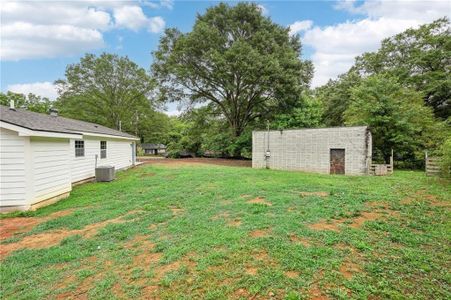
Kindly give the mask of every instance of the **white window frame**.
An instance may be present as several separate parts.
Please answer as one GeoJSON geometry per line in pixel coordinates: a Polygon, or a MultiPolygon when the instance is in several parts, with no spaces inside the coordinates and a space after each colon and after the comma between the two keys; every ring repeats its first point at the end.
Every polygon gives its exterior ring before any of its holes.
{"type": "Polygon", "coordinates": [[[76,158],[80,157],[84,157],[85,155],[85,141],[83,140],[75,140],[74,142],[75,156],[76,158]],[[80,146],[81,143],[81,148],[80,146]]]}
{"type": "Polygon", "coordinates": [[[100,158],[102,159],[106,159],[107,157],[107,141],[100,141],[100,158]],[[104,148],[102,148],[102,144],[104,143],[104,148]]]}

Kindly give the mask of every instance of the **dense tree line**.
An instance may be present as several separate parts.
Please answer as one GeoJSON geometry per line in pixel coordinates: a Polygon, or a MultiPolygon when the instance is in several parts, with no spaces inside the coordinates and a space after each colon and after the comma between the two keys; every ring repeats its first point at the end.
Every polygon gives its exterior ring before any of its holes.
{"type": "Polygon", "coordinates": [[[153,64],[148,72],[127,58],[105,53],[98,56],[87,54],[78,63],[67,66],[64,79],[56,81],[60,97],[54,102],[31,94],[27,96],[9,92],[0,96],[1,104],[7,105],[10,99],[16,100],[17,106],[44,113],[51,106],[59,107],[61,115],[93,122],[124,130],[140,137],[142,142],[167,144],[170,155],[176,157],[186,152],[198,155],[211,155],[225,157],[251,157],[251,130],[269,127],[275,129],[357,125],[369,125],[373,134],[374,160],[387,161],[393,147],[399,166],[418,167],[422,162],[424,149],[446,157],[450,152],[451,45],[450,22],[444,18],[383,40],[379,50],[358,56],[349,71],[315,90],[310,88],[313,69],[311,62],[301,59],[302,47],[300,37],[290,35],[288,30],[265,17],[257,5],[246,3],[231,5],[222,3],[208,9],[203,15],[198,15],[192,30],[186,33],[170,27],[161,38],[159,47],[153,54],[153,64]],[[173,102],[185,108],[179,117],[169,117],[161,112],[164,105],[173,102]]]}

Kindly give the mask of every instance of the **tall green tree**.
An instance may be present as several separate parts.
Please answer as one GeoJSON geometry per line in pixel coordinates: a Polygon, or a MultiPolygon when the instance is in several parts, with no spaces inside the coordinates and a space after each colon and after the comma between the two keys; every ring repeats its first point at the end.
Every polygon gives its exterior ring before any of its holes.
{"type": "Polygon", "coordinates": [[[383,40],[381,47],[378,51],[364,54],[356,58],[356,63],[352,70],[364,76],[384,73],[389,75],[398,77],[400,82],[405,86],[412,87],[423,94],[424,101],[428,106],[432,107],[436,116],[446,120],[451,114],[451,43],[450,22],[447,18],[443,18],[422,26],[417,29],[409,29],[392,37],[383,40]]]}
{"type": "Polygon", "coordinates": [[[58,105],[63,115],[74,118],[97,123],[110,127],[118,128],[121,121],[122,130],[139,135],[140,122],[146,119],[149,113],[153,113],[154,102],[151,97],[151,93],[155,86],[155,83],[146,71],[128,58],[112,54],[103,53],[99,56],[88,54],[81,58],[79,63],[68,65],[65,72],[65,79],[56,80],[59,94],[58,105]]]}
{"type": "Polygon", "coordinates": [[[153,73],[158,80],[160,94],[164,100],[184,102],[192,104],[201,103],[209,103],[213,113],[221,114],[227,122],[233,137],[239,137],[251,122],[268,118],[274,114],[288,111],[297,102],[302,91],[308,88],[312,73],[312,63],[301,60],[301,45],[299,36],[290,36],[288,29],[274,23],[268,18],[264,17],[256,4],[240,3],[233,6],[221,3],[216,6],[209,8],[204,15],[198,15],[191,33],[183,33],[176,29],[168,29],[160,41],[159,49],[154,53],[153,73]]]}
{"type": "Polygon", "coordinates": [[[414,90],[403,87],[396,78],[383,75],[375,75],[367,78],[351,90],[351,102],[344,114],[345,124],[350,125],[369,125],[373,138],[373,153],[375,160],[384,160],[388,162],[392,148],[394,149],[399,159],[414,161],[422,160],[424,150],[434,146],[429,143],[434,142],[441,143],[438,137],[443,131],[443,124],[435,122],[431,108],[424,105],[422,94],[414,90]]]}
{"type": "Polygon", "coordinates": [[[143,143],[148,143],[165,144],[168,138],[169,131],[171,130],[171,124],[170,117],[164,113],[150,109],[145,113],[143,113],[141,118],[138,123],[138,135],[140,136],[143,143]]]}
{"type": "Polygon", "coordinates": [[[276,115],[272,123],[272,127],[280,129],[297,128],[321,127],[322,123],[323,108],[323,104],[315,98],[308,96],[303,96],[302,99],[297,107],[293,108],[290,112],[282,114],[276,115]]]}
{"type": "Polygon", "coordinates": [[[341,75],[335,80],[331,80],[325,85],[317,88],[314,92],[314,96],[323,106],[323,121],[326,126],[344,126],[344,113],[348,107],[351,101],[351,88],[359,84],[361,80],[361,78],[356,72],[350,71],[349,72],[341,75]]]}
{"type": "Polygon", "coordinates": [[[32,111],[42,113],[48,113],[49,109],[53,106],[53,102],[47,98],[36,95],[32,93],[26,95],[9,91],[6,93],[0,93],[0,104],[2,105],[9,106],[12,99],[16,108],[23,108],[32,111]]]}

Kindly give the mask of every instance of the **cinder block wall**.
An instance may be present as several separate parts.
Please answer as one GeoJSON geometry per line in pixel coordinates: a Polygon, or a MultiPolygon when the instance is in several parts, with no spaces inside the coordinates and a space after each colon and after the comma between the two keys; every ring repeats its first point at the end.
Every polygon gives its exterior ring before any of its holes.
{"type": "Polygon", "coordinates": [[[368,167],[371,162],[371,134],[365,125],[358,127],[343,127],[311,129],[302,129],[267,131],[253,131],[252,159],[252,164],[253,168],[265,168],[287,170],[300,170],[330,174],[330,149],[345,149],[345,174],[352,175],[360,175],[367,174],[368,167]],[[269,143],[270,158],[265,159],[265,155],[269,143]]]}

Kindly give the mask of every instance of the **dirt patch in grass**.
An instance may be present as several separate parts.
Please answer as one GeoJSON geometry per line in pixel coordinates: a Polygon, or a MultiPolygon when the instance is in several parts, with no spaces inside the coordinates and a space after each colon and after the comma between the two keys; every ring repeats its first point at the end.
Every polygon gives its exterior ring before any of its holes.
{"type": "MultiPolygon", "coordinates": [[[[59,281],[54,284],[53,288],[55,292],[57,292],[66,289],[71,286],[75,286],[75,290],[57,293],[56,299],[88,299],[88,292],[92,287],[94,283],[102,278],[102,273],[97,272],[92,275],[87,277],[80,281],[78,281],[76,276],[74,270],[69,270],[69,273],[65,276],[59,281]]],[[[82,270],[93,269],[93,267],[97,262],[97,257],[92,256],[84,259],[80,262],[81,267],[77,270],[82,270]]]]}
{"type": "Polygon", "coordinates": [[[303,197],[313,196],[322,197],[328,197],[329,195],[329,193],[324,191],[320,191],[316,192],[300,192],[300,196],[303,197]]]}
{"type": "MultiPolygon", "coordinates": [[[[56,290],[64,289],[72,285],[76,286],[75,291],[61,293],[58,298],[63,299],[71,298],[80,299],[86,299],[88,292],[91,290],[95,283],[102,279],[105,273],[113,272],[123,282],[127,284],[132,284],[138,287],[143,287],[142,293],[145,298],[151,297],[153,299],[159,299],[153,296],[158,290],[158,282],[169,272],[178,270],[183,265],[187,265],[190,271],[195,267],[195,262],[192,260],[193,254],[188,254],[180,260],[167,264],[159,265],[163,254],[149,252],[154,248],[154,244],[149,241],[148,236],[140,235],[125,243],[125,247],[136,248],[143,251],[139,254],[134,256],[131,264],[121,265],[116,264],[109,260],[98,263],[97,257],[90,257],[82,261],[80,270],[84,268],[92,269],[96,267],[96,272],[78,283],[73,271],[60,282],[56,284],[56,290]],[[152,283],[149,283],[147,278],[142,276],[137,278],[132,275],[137,268],[153,272],[152,283]]],[[[126,298],[121,285],[117,282],[113,287],[115,295],[122,299],[126,298]]]]}
{"type": "Polygon", "coordinates": [[[252,295],[244,288],[239,288],[233,292],[232,297],[235,299],[241,299],[243,298],[248,299],[252,299],[251,297],[252,295]]]}
{"type": "Polygon", "coordinates": [[[361,269],[359,265],[350,261],[346,261],[340,266],[339,270],[341,274],[345,279],[350,280],[353,276],[356,272],[357,273],[361,272],[361,269]]]}
{"type": "Polygon", "coordinates": [[[262,250],[264,251],[259,251],[255,253],[252,255],[255,259],[264,261],[268,261],[270,260],[268,255],[266,251],[262,250]]]}
{"type": "Polygon", "coordinates": [[[403,199],[400,201],[400,204],[405,205],[409,205],[415,202],[415,199],[411,198],[412,197],[408,197],[403,199]]]}
{"type": "Polygon", "coordinates": [[[188,271],[192,271],[196,266],[196,262],[194,260],[195,254],[193,253],[188,253],[179,260],[172,262],[168,264],[155,266],[152,270],[154,275],[153,280],[157,281],[161,280],[167,273],[174,271],[176,271],[183,265],[187,267],[188,271]]]}
{"type": "Polygon", "coordinates": [[[382,214],[377,212],[362,212],[359,216],[351,220],[353,221],[349,226],[353,228],[359,228],[367,221],[372,221],[377,220],[381,218],[382,214]]]}
{"type": "Polygon", "coordinates": [[[25,217],[7,218],[0,221],[0,240],[6,239],[12,237],[14,234],[19,233],[27,232],[34,228],[37,225],[41,223],[71,214],[75,209],[69,209],[67,210],[59,211],[51,214],[45,217],[25,217]]]}
{"type": "Polygon", "coordinates": [[[128,297],[126,297],[122,288],[121,284],[117,283],[113,286],[112,290],[114,295],[119,299],[125,299],[128,297]]]}
{"type": "Polygon", "coordinates": [[[315,230],[326,230],[338,232],[340,231],[340,229],[338,225],[343,223],[346,221],[344,220],[334,220],[330,221],[320,221],[320,222],[308,225],[308,228],[315,230]]]}
{"type": "Polygon", "coordinates": [[[170,208],[170,209],[172,212],[174,216],[180,215],[184,213],[184,209],[177,207],[173,206],[171,207],[170,208]]]}
{"type": "Polygon", "coordinates": [[[210,219],[215,220],[219,220],[221,219],[225,221],[228,226],[233,227],[237,227],[241,226],[241,220],[238,218],[231,219],[230,217],[230,213],[228,212],[223,212],[218,214],[217,214],[210,219]]]}
{"type": "Polygon", "coordinates": [[[447,207],[451,206],[451,201],[443,201],[437,198],[435,195],[427,194],[425,190],[422,190],[418,191],[414,194],[401,200],[399,204],[407,205],[412,204],[418,202],[427,201],[431,207],[447,207]]]}
{"type": "Polygon", "coordinates": [[[346,224],[350,227],[355,228],[361,228],[365,222],[378,220],[390,216],[399,216],[399,212],[391,210],[388,204],[384,202],[379,202],[376,201],[372,202],[368,202],[365,207],[372,208],[372,211],[366,211],[360,212],[359,216],[348,218],[337,219],[326,221],[322,220],[320,222],[308,225],[309,228],[315,230],[327,230],[339,232],[340,230],[339,224],[346,224]],[[376,207],[382,207],[380,208],[374,208],[376,207]]]}
{"type": "Polygon", "coordinates": [[[309,299],[314,300],[329,300],[329,297],[323,293],[321,289],[320,290],[319,281],[324,277],[324,273],[321,269],[319,272],[315,274],[313,279],[314,279],[307,292],[309,299]]]}
{"type": "Polygon", "coordinates": [[[249,236],[253,238],[257,238],[264,237],[268,236],[271,231],[270,229],[264,229],[260,230],[255,230],[250,232],[249,236]]]}
{"type": "Polygon", "coordinates": [[[153,296],[159,291],[160,287],[157,285],[147,285],[149,286],[145,286],[142,290],[142,295],[146,296],[143,298],[148,299],[152,299],[159,300],[160,298],[161,297],[153,296]]]}
{"type": "Polygon", "coordinates": [[[229,218],[229,213],[227,212],[222,212],[220,213],[219,213],[215,215],[211,218],[212,220],[227,219],[229,218]]]}
{"type": "Polygon", "coordinates": [[[290,237],[290,241],[296,243],[301,244],[306,247],[310,247],[311,245],[310,241],[306,238],[302,237],[300,237],[294,234],[290,234],[289,239],[290,237]]]}
{"type": "Polygon", "coordinates": [[[251,254],[253,258],[254,259],[260,262],[258,263],[261,264],[267,267],[269,266],[275,268],[279,266],[279,264],[277,260],[276,260],[268,254],[266,250],[261,249],[256,251],[255,251],[251,254]]]}
{"type": "Polygon", "coordinates": [[[272,203],[268,201],[266,201],[266,199],[261,197],[257,197],[253,199],[247,201],[247,203],[252,204],[262,204],[268,206],[272,206],[272,203]]]}
{"type": "Polygon", "coordinates": [[[258,269],[254,267],[248,267],[245,269],[245,273],[249,275],[254,276],[258,273],[258,269]]]}
{"type": "Polygon", "coordinates": [[[145,235],[137,235],[132,239],[125,243],[124,248],[129,249],[137,248],[152,249],[155,247],[155,244],[150,241],[149,238],[151,236],[145,235]]]}
{"type": "Polygon", "coordinates": [[[15,234],[15,233],[26,232],[30,230],[35,226],[41,222],[41,220],[37,218],[25,218],[22,217],[18,218],[13,218],[3,219],[0,224],[0,240],[6,239],[9,238],[15,234]]]}
{"type": "Polygon", "coordinates": [[[427,194],[428,195],[425,195],[426,200],[430,203],[431,206],[436,207],[447,207],[451,206],[451,201],[442,201],[438,199],[437,198],[436,196],[427,194]]]}
{"type": "Polygon", "coordinates": [[[156,263],[161,260],[162,254],[163,253],[158,252],[152,253],[148,253],[147,251],[143,253],[134,257],[133,260],[135,265],[138,266],[148,267],[148,266],[156,263]]]}
{"type": "Polygon", "coordinates": [[[388,202],[384,201],[370,201],[365,203],[365,206],[369,208],[380,209],[386,210],[390,210],[390,204],[388,202]]]}
{"type": "Polygon", "coordinates": [[[69,230],[54,230],[37,234],[26,236],[21,240],[17,242],[13,243],[5,244],[0,247],[0,258],[3,259],[12,252],[21,249],[25,248],[32,249],[38,249],[51,247],[57,245],[64,239],[70,236],[75,235],[80,235],[86,238],[90,238],[97,234],[98,231],[106,226],[106,225],[116,223],[122,223],[127,222],[123,218],[130,214],[136,212],[134,211],[126,214],[122,216],[112,219],[88,225],[81,229],[69,230]]]}
{"type": "Polygon", "coordinates": [[[298,273],[300,272],[292,271],[287,271],[284,273],[286,277],[293,279],[298,278],[300,274],[298,273]]]}
{"type": "Polygon", "coordinates": [[[240,219],[233,219],[235,220],[231,220],[226,224],[229,226],[233,227],[237,227],[241,226],[242,223],[240,219]]]}

